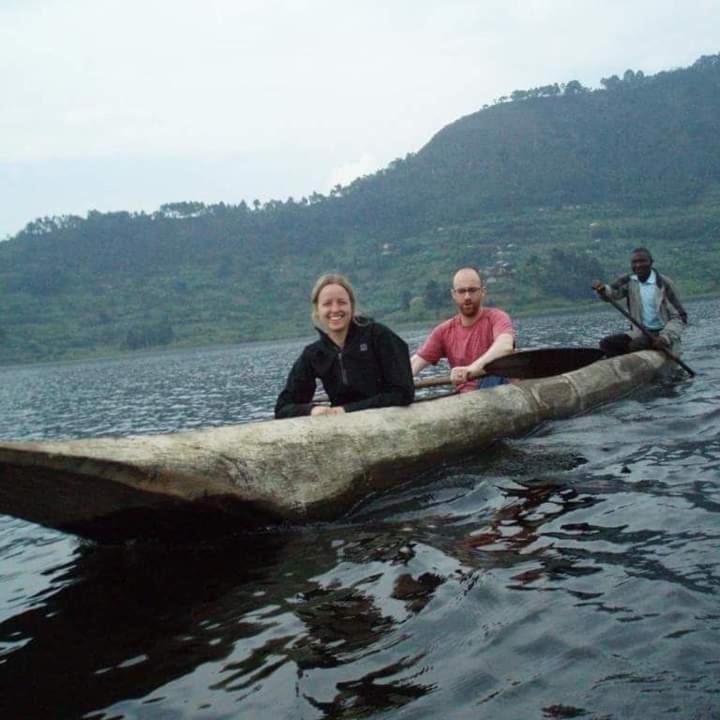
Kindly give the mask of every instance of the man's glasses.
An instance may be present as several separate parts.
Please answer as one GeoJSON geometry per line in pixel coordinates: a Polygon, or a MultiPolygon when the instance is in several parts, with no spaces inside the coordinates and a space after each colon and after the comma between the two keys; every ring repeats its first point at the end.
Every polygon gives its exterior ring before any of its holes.
{"type": "Polygon", "coordinates": [[[453,288],[452,291],[454,295],[462,296],[467,294],[471,295],[475,295],[480,292],[481,292],[482,288],[480,287],[462,287],[458,288],[453,288]]]}

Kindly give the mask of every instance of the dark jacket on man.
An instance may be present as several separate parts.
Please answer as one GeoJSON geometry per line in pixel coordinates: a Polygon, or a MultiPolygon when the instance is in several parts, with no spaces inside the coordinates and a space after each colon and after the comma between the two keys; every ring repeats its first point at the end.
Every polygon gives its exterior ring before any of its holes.
{"type": "Polygon", "coordinates": [[[397,405],[408,405],[414,400],[414,385],[407,344],[386,326],[368,319],[359,318],[351,323],[344,347],[339,349],[326,333],[318,329],[320,339],[306,347],[291,369],[285,387],[278,397],[275,408],[275,418],[309,415],[313,405],[312,400],[316,387],[316,378],[320,379],[332,405],[341,406],[348,412],[397,405]]]}

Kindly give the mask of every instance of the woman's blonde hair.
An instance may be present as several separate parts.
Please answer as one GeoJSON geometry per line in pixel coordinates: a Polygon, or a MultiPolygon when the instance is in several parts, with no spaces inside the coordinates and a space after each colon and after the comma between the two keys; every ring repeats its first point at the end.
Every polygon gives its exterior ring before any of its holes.
{"type": "Polygon", "coordinates": [[[319,324],[318,305],[319,294],[326,286],[335,284],[341,286],[347,293],[350,299],[352,316],[355,322],[357,318],[356,307],[356,298],[354,290],[348,279],[343,275],[339,273],[325,273],[319,277],[313,287],[311,294],[312,311],[311,315],[312,319],[315,324],[319,324]]]}

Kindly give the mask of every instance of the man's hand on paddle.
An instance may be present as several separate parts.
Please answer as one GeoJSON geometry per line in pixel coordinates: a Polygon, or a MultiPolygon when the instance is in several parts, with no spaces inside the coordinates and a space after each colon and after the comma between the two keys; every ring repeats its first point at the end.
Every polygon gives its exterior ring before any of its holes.
{"type": "Polygon", "coordinates": [[[606,287],[601,281],[595,280],[592,284],[593,291],[595,291],[599,298],[607,302],[609,301],[607,294],[606,287]]]}
{"type": "Polygon", "coordinates": [[[456,386],[461,385],[477,378],[485,374],[483,370],[474,370],[469,366],[459,366],[452,368],[450,374],[450,381],[456,386]]]}
{"type": "Polygon", "coordinates": [[[652,338],[652,349],[662,351],[670,349],[670,344],[666,338],[661,336],[657,336],[652,338]]]}

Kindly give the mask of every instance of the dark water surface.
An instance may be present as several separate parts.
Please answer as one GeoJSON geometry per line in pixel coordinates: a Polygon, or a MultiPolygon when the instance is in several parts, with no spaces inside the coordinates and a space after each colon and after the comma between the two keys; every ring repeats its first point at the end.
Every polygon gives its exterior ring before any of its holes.
{"type": "MultiPolygon", "coordinates": [[[[481,718],[720,719],[720,392],[720,301],[689,303],[691,319],[684,358],[699,374],[692,382],[660,383],[588,415],[542,426],[529,437],[501,442],[474,460],[434,469],[394,492],[372,499],[338,523],[235,538],[209,546],[168,547],[138,544],[117,548],[100,547],[7,516],[0,516],[0,718],[172,719],[177,718],[481,718]]],[[[126,360],[0,369],[0,437],[47,438],[160,432],[268,418],[284,375],[302,343],[274,343],[229,349],[148,355],[126,360]]],[[[593,344],[599,335],[621,328],[624,320],[610,311],[596,315],[525,319],[519,323],[521,346],[593,344]]],[[[413,349],[425,333],[406,334],[413,349]]]]}

